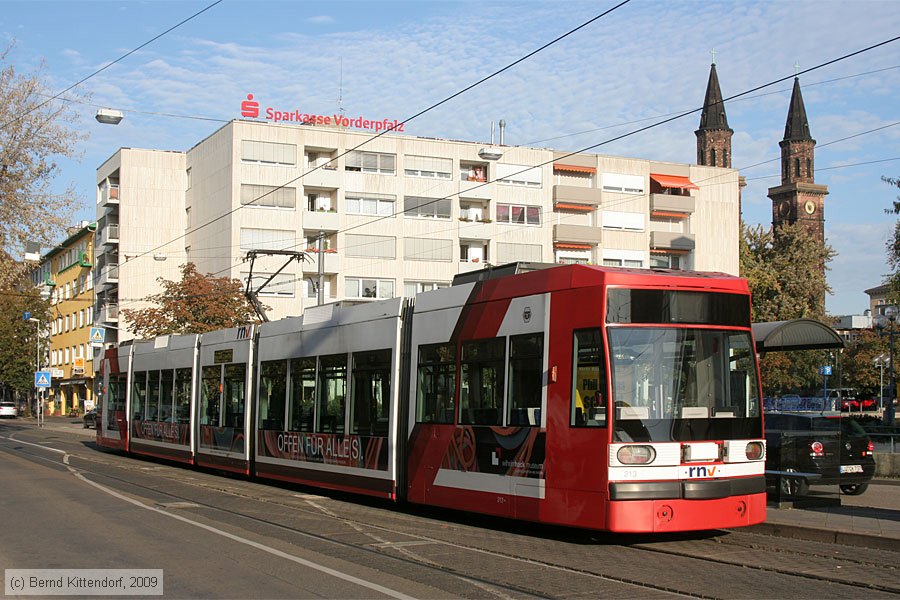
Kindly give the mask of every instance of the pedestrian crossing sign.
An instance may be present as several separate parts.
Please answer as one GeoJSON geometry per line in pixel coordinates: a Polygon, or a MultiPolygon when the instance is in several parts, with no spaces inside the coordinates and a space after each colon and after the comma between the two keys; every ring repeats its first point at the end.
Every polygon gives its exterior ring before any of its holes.
{"type": "Polygon", "coordinates": [[[90,342],[92,347],[102,347],[105,341],[105,329],[102,327],[91,327],[90,332],[90,342]]]}
{"type": "Polygon", "coordinates": [[[50,372],[46,371],[35,371],[35,388],[51,388],[51,376],[50,372]]]}

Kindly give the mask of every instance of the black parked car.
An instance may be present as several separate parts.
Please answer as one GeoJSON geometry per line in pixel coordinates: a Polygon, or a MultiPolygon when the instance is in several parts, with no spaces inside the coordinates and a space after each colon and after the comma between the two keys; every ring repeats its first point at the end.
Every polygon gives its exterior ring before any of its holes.
{"type": "Polygon", "coordinates": [[[838,485],[842,493],[853,495],[863,494],[875,473],[874,446],[868,435],[855,419],[820,413],[765,413],[765,421],[767,446],[766,461],[767,480],[774,485],[778,485],[782,495],[795,497],[806,495],[810,484],[838,485]]]}
{"type": "Polygon", "coordinates": [[[97,413],[96,409],[92,409],[84,413],[83,418],[83,427],[86,428],[96,427],[96,421],[97,413]]]}

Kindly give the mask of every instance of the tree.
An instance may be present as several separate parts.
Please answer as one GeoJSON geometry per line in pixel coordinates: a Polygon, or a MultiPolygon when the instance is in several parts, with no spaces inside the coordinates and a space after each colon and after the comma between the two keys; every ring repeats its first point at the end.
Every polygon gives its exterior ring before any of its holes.
{"type": "Polygon", "coordinates": [[[122,311],[129,323],[129,328],[139,337],[151,337],[168,334],[202,333],[219,329],[234,327],[256,321],[255,312],[244,294],[239,280],[198,273],[194,264],[189,262],[181,266],[182,280],[177,282],[167,280],[161,277],[157,279],[164,292],[145,298],[158,306],[134,310],[126,309],[122,311]]]}
{"type": "Polygon", "coordinates": [[[4,365],[0,372],[0,395],[8,399],[10,391],[28,395],[34,387],[34,373],[36,369],[36,358],[40,353],[42,366],[49,366],[46,357],[46,348],[49,337],[46,330],[50,322],[50,309],[47,301],[40,299],[38,292],[29,284],[22,284],[18,288],[0,292],[0,365],[4,365]],[[38,319],[39,323],[30,322],[24,319],[23,315],[26,311],[31,313],[32,318],[38,319]]]}
{"type": "MultiPolygon", "coordinates": [[[[776,232],[759,226],[749,227],[743,224],[740,251],[740,274],[747,279],[752,295],[752,322],[780,321],[801,318],[825,319],[824,294],[830,292],[825,276],[827,265],[835,254],[827,244],[823,244],[801,224],[782,224],[776,232]]],[[[822,351],[798,351],[789,353],[769,353],[761,360],[761,372],[765,393],[780,393],[819,388],[820,383],[816,368],[823,363],[822,351]]]]}
{"type": "MultiPolygon", "coordinates": [[[[888,303],[895,305],[900,305],[900,218],[895,222],[893,233],[886,244],[888,263],[891,268],[892,272],[887,278],[887,282],[890,286],[888,297],[888,303]]],[[[900,215],[900,195],[893,202],[893,207],[884,210],[887,214],[900,215]]],[[[882,177],[882,180],[892,186],[900,188],[900,178],[894,178],[882,177]]]]}
{"type": "Polygon", "coordinates": [[[0,97],[4,98],[0,106],[0,290],[8,290],[28,266],[14,259],[22,254],[26,241],[34,241],[49,247],[71,217],[76,201],[73,186],[61,195],[51,195],[50,186],[58,171],[57,159],[64,157],[75,158],[76,143],[83,137],[71,126],[77,116],[69,103],[46,101],[52,94],[46,85],[41,70],[21,75],[6,61],[11,48],[0,51],[0,97]]]}

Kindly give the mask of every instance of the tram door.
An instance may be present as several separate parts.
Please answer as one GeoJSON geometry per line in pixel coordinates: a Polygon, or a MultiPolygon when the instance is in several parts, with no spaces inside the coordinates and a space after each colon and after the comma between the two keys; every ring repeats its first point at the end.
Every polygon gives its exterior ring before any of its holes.
{"type": "Polygon", "coordinates": [[[244,473],[248,472],[250,447],[249,440],[252,363],[252,348],[253,328],[249,326],[202,334],[200,345],[200,365],[198,402],[196,416],[198,435],[197,460],[198,464],[244,473]]]}

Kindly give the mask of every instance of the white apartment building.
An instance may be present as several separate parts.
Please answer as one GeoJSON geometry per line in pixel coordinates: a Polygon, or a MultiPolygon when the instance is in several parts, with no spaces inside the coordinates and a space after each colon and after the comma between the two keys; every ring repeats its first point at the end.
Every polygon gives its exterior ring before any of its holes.
{"type": "MultiPolygon", "coordinates": [[[[303,262],[293,261],[259,293],[270,320],[298,314],[316,302],[321,259],[325,301],[388,298],[448,285],[457,273],[515,261],[576,262],[643,268],[658,267],[739,273],[739,173],[731,169],[590,154],[571,155],[553,150],[387,134],[370,141],[372,133],[345,128],[233,120],[186,152],[120,149],[97,172],[98,224],[97,315],[102,324],[118,327],[120,342],[132,337],[117,307],[141,308],[140,299],[160,290],[156,278],[178,279],[180,265],[190,259],[201,271],[247,280],[250,264],[243,260],[249,250],[291,250],[308,252],[303,262]],[[320,232],[325,238],[325,252],[316,252],[320,232]]],[[[263,257],[253,266],[253,285],[257,286],[284,265],[286,256],[263,257]]]]}

